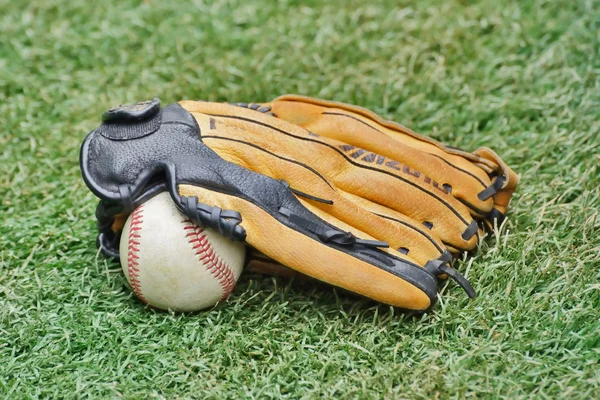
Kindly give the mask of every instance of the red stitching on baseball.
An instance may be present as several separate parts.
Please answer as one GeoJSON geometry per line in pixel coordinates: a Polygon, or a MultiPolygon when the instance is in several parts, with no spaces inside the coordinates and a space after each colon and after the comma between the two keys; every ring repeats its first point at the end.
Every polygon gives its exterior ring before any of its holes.
{"type": "Polygon", "coordinates": [[[134,292],[141,301],[148,304],[148,302],[142,293],[141,287],[141,283],[139,279],[139,265],[138,261],[139,257],[140,234],[138,232],[142,230],[143,214],[143,205],[141,205],[135,209],[132,214],[128,242],[128,257],[127,259],[128,273],[130,280],[130,284],[134,292]]]}
{"type": "Polygon", "coordinates": [[[207,237],[204,233],[204,229],[194,224],[191,220],[188,219],[183,221],[185,230],[187,231],[186,236],[193,249],[201,262],[206,265],[207,270],[212,274],[219,283],[223,290],[223,295],[220,301],[226,299],[233,290],[236,283],[234,274],[230,267],[217,255],[207,237]]]}

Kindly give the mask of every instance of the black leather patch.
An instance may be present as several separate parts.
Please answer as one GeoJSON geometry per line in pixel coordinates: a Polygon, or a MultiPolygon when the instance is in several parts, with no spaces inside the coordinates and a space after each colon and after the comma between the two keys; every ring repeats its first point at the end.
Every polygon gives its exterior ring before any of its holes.
{"type": "Polygon", "coordinates": [[[157,131],[160,127],[160,115],[157,116],[147,121],[128,123],[117,123],[103,124],[100,128],[100,134],[105,137],[112,140],[128,140],[140,138],[151,134],[157,131]]]}
{"type": "Polygon", "coordinates": [[[150,119],[158,114],[160,110],[160,100],[157,98],[154,99],[136,103],[132,105],[121,105],[105,112],[102,116],[103,123],[120,123],[142,121],[150,119]]]}
{"type": "Polygon", "coordinates": [[[140,138],[151,134],[157,131],[160,127],[161,120],[160,105],[160,100],[157,98],[149,101],[141,102],[131,105],[123,105],[111,109],[104,113],[102,117],[103,123],[99,129],[100,134],[105,137],[112,140],[128,140],[140,138]]]}

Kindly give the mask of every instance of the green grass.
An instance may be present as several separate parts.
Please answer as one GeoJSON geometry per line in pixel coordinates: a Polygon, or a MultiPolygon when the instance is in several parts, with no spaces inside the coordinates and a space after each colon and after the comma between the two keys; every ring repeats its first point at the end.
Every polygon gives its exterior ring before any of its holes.
{"type": "Polygon", "coordinates": [[[345,1],[195,1],[177,6],[155,1],[88,2],[84,1],[0,1],[0,395],[9,398],[153,397],[240,398],[600,398],[600,4],[595,1],[345,1]],[[500,238],[487,240],[476,255],[460,264],[481,295],[471,302],[455,284],[447,285],[433,313],[409,318],[393,308],[356,298],[326,286],[311,286],[244,274],[231,300],[209,312],[179,316],[145,309],[131,294],[119,265],[98,255],[95,246],[94,198],[79,176],[78,153],[80,142],[109,106],[160,96],[164,104],[186,98],[225,101],[265,101],[283,93],[297,93],[359,104],[447,143],[474,150],[482,144],[494,148],[523,177],[500,238]]]}

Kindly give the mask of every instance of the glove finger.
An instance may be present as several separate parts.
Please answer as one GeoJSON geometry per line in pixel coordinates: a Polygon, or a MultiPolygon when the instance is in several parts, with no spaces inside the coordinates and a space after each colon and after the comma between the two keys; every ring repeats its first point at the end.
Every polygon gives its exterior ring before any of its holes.
{"type": "Polygon", "coordinates": [[[380,241],[388,242],[392,248],[401,249],[422,265],[428,261],[439,257],[446,248],[439,237],[416,222],[398,213],[393,216],[389,214],[382,216],[362,207],[352,199],[340,195],[340,191],[315,170],[285,154],[281,148],[275,149],[279,154],[270,151],[275,143],[266,136],[260,135],[230,126],[203,114],[192,113],[201,128],[203,142],[224,159],[249,169],[279,180],[285,180],[295,192],[299,192],[312,204],[325,212],[380,241]],[[320,199],[312,199],[311,194],[316,194],[320,199]]]}
{"type": "Polygon", "coordinates": [[[336,139],[365,150],[391,158],[423,173],[451,189],[452,195],[468,206],[475,217],[490,216],[494,205],[493,193],[498,190],[499,183],[494,184],[495,176],[500,174],[507,180],[504,187],[517,185],[516,177],[504,163],[498,164],[499,158],[481,157],[476,153],[472,154],[459,149],[448,147],[430,138],[418,134],[399,124],[385,120],[370,111],[360,107],[334,102],[294,95],[286,95],[262,106],[263,111],[268,109],[278,117],[302,126],[315,133],[336,139]]]}
{"type": "Polygon", "coordinates": [[[416,221],[418,225],[426,228],[454,248],[465,250],[473,249],[478,242],[477,233],[477,225],[467,208],[437,183],[414,171],[404,172],[397,162],[383,158],[375,163],[349,157],[343,151],[344,144],[328,138],[314,135],[300,127],[264,114],[226,104],[202,102],[180,102],[187,110],[202,112],[233,127],[237,127],[254,135],[247,139],[255,142],[262,140],[261,148],[271,149],[273,153],[284,154],[308,164],[340,189],[393,209],[416,221]]]}

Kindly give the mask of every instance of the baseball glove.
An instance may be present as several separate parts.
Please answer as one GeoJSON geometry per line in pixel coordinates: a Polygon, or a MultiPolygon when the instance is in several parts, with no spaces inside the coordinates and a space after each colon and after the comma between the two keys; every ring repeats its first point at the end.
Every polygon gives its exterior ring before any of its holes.
{"type": "Polygon", "coordinates": [[[182,212],[200,225],[213,228],[233,240],[245,240],[251,246],[280,263],[307,275],[382,302],[407,309],[425,310],[435,302],[439,276],[451,276],[473,297],[475,292],[466,280],[450,266],[451,254],[472,249],[478,242],[482,229],[503,218],[511,195],[517,184],[517,176],[490,149],[481,149],[473,154],[447,147],[357,107],[296,96],[285,96],[267,104],[230,104],[184,101],[161,109],[158,100],[113,109],[104,114],[102,125],[88,136],[82,145],[81,164],[84,181],[101,200],[96,212],[100,233],[98,241],[105,254],[118,258],[118,238],[125,219],[135,207],[161,191],[168,191],[182,212]]]}

